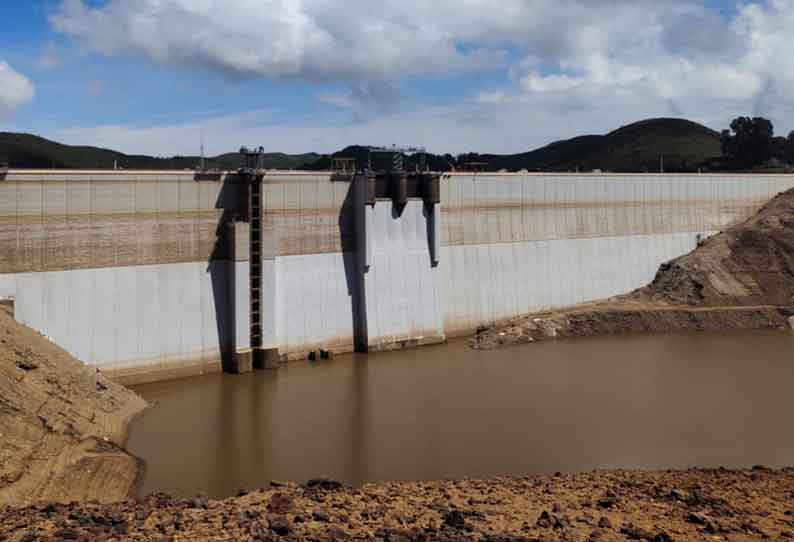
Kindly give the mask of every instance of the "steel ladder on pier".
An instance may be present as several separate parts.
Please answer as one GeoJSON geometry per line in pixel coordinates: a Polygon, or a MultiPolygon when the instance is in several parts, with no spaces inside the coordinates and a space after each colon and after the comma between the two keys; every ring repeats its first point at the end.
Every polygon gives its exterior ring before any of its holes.
{"type": "Polygon", "coordinates": [[[261,177],[253,176],[249,188],[250,192],[249,203],[250,231],[249,240],[250,245],[249,266],[250,324],[250,348],[255,352],[263,347],[262,314],[261,302],[262,298],[262,186],[261,177]]]}

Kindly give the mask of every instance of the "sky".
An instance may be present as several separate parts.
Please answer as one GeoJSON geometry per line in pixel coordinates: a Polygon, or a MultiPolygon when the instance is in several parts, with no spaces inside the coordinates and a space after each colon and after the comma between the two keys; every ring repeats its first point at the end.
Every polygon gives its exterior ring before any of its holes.
{"type": "Polygon", "coordinates": [[[738,115],[766,116],[775,123],[776,133],[785,135],[794,128],[794,0],[77,0],[0,0],[0,131],[26,131],[71,144],[85,144],[154,155],[197,154],[203,137],[208,155],[232,151],[244,144],[282,152],[332,152],[350,144],[425,146],[433,152],[522,152],[556,140],[589,133],[604,133],[637,120],[652,117],[684,117],[722,130],[738,115]]]}

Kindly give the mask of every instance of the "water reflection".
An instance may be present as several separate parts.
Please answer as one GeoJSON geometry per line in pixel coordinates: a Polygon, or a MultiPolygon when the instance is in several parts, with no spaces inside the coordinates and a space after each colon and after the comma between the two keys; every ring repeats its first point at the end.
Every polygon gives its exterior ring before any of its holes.
{"type": "Polygon", "coordinates": [[[128,448],[148,463],[144,492],[163,490],[188,496],[203,491],[215,496],[229,495],[241,487],[263,486],[271,479],[303,480],[324,474],[355,484],[370,480],[419,479],[584,470],[615,467],[665,468],[669,467],[779,465],[794,465],[794,434],[789,427],[794,398],[789,390],[794,382],[793,335],[766,331],[581,339],[487,352],[471,351],[462,343],[367,356],[354,355],[316,364],[300,363],[278,371],[236,377],[220,375],[139,387],[137,391],[158,405],[135,422],[128,448]]]}

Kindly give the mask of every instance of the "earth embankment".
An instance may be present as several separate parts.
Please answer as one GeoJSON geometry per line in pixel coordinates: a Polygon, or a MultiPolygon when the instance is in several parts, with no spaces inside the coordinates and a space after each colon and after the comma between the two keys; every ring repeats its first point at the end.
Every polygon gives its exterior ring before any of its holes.
{"type": "Polygon", "coordinates": [[[77,501],[115,502],[129,497],[135,493],[142,468],[138,460],[123,450],[128,425],[134,416],[146,407],[145,400],[87,367],[41,335],[14,321],[11,305],[1,305],[0,310],[0,503],[19,504],[40,501],[62,502],[77,501]]]}

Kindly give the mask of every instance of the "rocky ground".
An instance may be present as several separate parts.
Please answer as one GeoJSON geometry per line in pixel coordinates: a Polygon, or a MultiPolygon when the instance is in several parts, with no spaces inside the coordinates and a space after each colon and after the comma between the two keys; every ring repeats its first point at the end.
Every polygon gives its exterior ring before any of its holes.
{"type": "Polygon", "coordinates": [[[91,370],[42,336],[14,320],[11,305],[0,305],[0,503],[24,503],[44,500],[51,501],[91,500],[110,502],[124,499],[135,492],[140,472],[139,461],[121,448],[125,441],[128,422],[147,405],[140,397],[91,370]]]}
{"type": "Polygon", "coordinates": [[[663,265],[652,283],[631,293],[601,302],[578,306],[570,309],[525,316],[491,328],[481,329],[470,343],[476,349],[492,349],[505,345],[527,343],[561,337],[572,337],[635,332],[659,332],[722,329],[789,328],[789,320],[794,314],[794,190],[790,190],[775,197],[750,219],[710,238],[692,252],[663,265]]]}
{"type": "Polygon", "coordinates": [[[85,504],[58,505],[46,504],[25,508],[0,508],[0,540],[16,541],[49,540],[139,540],[143,541],[212,540],[263,540],[506,541],[591,541],[630,540],[649,541],[718,540],[737,541],[794,539],[794,469],[773,470],[757,467],[750,471],[706,470],[655,472],[617,471],[476,481],[472,480],[417,483],[383,483],[352,489],[330,480],[314,480],[305,485],[274,483],[266,490],[240,493],[237,497],[216,501],[200,497],[182,501],[162,495],[111,505],[85,504]]]}

